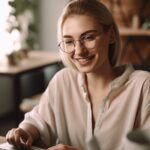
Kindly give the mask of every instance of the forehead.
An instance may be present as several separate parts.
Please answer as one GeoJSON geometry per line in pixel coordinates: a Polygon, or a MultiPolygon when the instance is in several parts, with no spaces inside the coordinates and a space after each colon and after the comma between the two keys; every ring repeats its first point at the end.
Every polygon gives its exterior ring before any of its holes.
{"type": "Polygon", "coordinates": [[[66,35],[74,36],[78,36],[83,33],[89,30],[95,30],[100,31],[100,30],[102,27],[97,21],[94,17],[87,15],[72,15],[68,17],[64,22],[62,28],[62,32],[63,36],[66,35]]]}

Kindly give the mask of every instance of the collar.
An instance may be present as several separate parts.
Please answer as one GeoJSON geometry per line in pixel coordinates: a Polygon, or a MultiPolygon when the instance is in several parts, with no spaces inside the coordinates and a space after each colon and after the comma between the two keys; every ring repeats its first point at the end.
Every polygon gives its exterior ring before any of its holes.
{"type": "MultiPolygon", "coordinates": [[[[127,64],[125,67],[125,69],[122,75],[114,79],[111,83],[111,88],[108,94],[107,99],[112,92],[113,91],[117,89],[123,85],[128,79],[130,75],[134,70],[133,66],[131,64],[127,64]]],[[[85,99],[87,100],[88,94],[87,87],[85,83],[86,82],[85,80],[86,76],[85,78],[85,73],[79,73],[78,76],[78,83],[83,93],[85,99]]]]}

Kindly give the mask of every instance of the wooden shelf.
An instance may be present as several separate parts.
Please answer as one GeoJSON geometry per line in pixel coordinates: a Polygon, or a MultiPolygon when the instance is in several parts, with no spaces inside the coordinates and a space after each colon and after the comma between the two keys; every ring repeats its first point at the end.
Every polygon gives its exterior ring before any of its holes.
{"type": "Polygon", "coordinates": [[[144,29],[139,29],[125,28],[119,28],[120,35],[123,36],[150,36],[150,30],[146,29],[148,30],[144,29]]]}

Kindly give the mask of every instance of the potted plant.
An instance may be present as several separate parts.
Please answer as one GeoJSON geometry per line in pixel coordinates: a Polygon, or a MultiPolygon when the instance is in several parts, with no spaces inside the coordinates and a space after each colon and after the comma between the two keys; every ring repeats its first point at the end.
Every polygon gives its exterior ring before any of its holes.
{"type": "Polygon", "coordinates": [[[38,4],[37,0],[13,0],[9,1],[9,3],[10,7],[11,5],[12,10],[9,16],[8,21],[8,30],[10,33],[14,31],[18,31],[20,34],[20,40],[21,48],[24,49],[35,49],[38,47],[37,42],[37,30],[35,17],[36,11],[37,13],[38,4]]]}

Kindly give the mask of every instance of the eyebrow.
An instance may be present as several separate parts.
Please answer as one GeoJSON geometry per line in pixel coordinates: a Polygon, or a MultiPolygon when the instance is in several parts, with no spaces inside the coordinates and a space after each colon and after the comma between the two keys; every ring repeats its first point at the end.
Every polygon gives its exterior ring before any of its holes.
{"type": "MultiPolygon", "coordinates": [[[[95,30],[89,30],[84,32],[79,36],[82,37],[89,33],[97,33],[99,31],[95,30]]],[[[72,38],[72,36],[70,35],[64,35],[63,38],[72,38]]]]}

